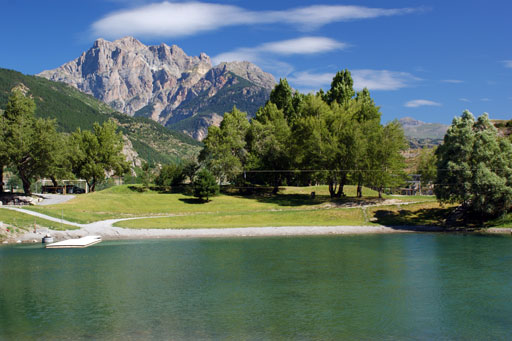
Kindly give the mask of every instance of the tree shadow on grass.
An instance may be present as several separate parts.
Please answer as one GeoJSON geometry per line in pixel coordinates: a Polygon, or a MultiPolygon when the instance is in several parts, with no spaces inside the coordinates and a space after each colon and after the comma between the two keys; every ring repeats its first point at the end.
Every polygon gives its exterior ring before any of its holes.
{"type": "Polygon", "coordinates": [[[201,199],[197,198],[181,198],[178,200],[188,204],[203,204],[207,203],[207,202],[201,199]]]}
{"type": "MultiPolygon", "coordinates": [[[[447,226],[445,222],[454,209],[450,208],[423,208],[425,209],[407,210],[409,209],[391,210],[382,209],[374,212],[372,221],[381,225],[390,227],[394,229],[401,230],[426,231],[461,231],[460,227],[454,226],[447,226]]],[[[469,230],[466,226],[464,230],[469,230]]]]}

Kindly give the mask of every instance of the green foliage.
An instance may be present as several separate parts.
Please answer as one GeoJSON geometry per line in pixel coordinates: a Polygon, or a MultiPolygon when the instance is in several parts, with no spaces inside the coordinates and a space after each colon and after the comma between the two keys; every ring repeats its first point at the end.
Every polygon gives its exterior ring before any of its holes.
{"type": "Polygon", "coordinates": [[[416,169],[416,173],[421,174],[421,181],[422,187],[435,182],[437,175],[437,166],[436,168],[437,161],[436,152],[435,154],[436,149],[431,148],[429,149],[422,149],[420,153],[418,163],[416,169]]]}
{"type": "Polygon", "coordinates": [[[501,138],[485,113],[476,122],[470,111],[465,111],[461,117],[455,118],[445,137],[444,144],[438,148],[436,154],[438,159],[437,168],[437,183],[435,189],[435,193],[439,201],[448,203],[460,202],[482,218],[490,217],[504,214],[510,210],[512,203],[512,145],[508,140],[501,138]]]}
{"type": "Polygon", "coordinates": [[[129,167],[121,152],[123,147],[122,138],[121,134],[116,133],[117,125],[112,121],[107,121],[102,125],[94,124],[93,131],[83,131],[79,129],[72,134],[71,140],[72,152],[70,157],[73,173],[77,176],[86,180],[92,193],[95,189],[96,185],[104,180],[106,172],[114,172],[114,174],[121,175],[127,172],[129,167]]]}
{"type": "Polygon", "coordinates": [[[58,159],[59,138],[55,128],[55,120],[35,119],[34,114],[36,107],[33,100],[25,96],[19,91],[14,91],[9,98],[5,111],[2,117],[2,139],[1,148],[4,152],[4,162],[15,167],[22,182],[25,194],[31,195],[30,185],[38,176],[52,175],[56,170],[58,159]]]}
{"type": "Polygon", "coordinates": [[[274,193],[276,193],[283,180],[283,174],[277,171],[287,169],[291,166],[292,158],[290,154],[290,146],[291,130],[289,126],[282,110],[278,109],[274,103],[268,102],[265,106],[260,109],[253,120],[247,135],[249,154],[248,168],[252,170],[273,170],[271,177],[265,176],[271,182],[274,187],[274,193]]]}
{"type": "Polygon", "coordinates": [[[333,79],[331,84],[331,88],[328,92],[326,97],[329,104],[336,102],[342,105],[347,105],[351,99],[355,94],[353,87],[353,80],[351,74],[349,70],[346,69],[342,71],[338,71],[333,79]]]}
{"type": "Polygon", "coordinates": [[[285,79],[281,79],[272,92],[266,105],[257,112],[255,117],[249,124],[243,115],[229,113],[225,115],[220,127],[210,127],[199,160],[220,179],[235,184],[242,184],[241,174],[248,175],[244,180],[254,184],[271,184],[275,195],[281,184],[301,184],[328,183],[331,198],[344,196],[344,185],[351,183],[358,184],[358,196],[362,196],[362,185],[373,186],[380,195],[385,187],[398,186],[404,179],[404,160],[400,153],[407,146],[400,123],[393,122],[383,127],[380,122],[381,114],[366,88],[354,96],[353,83],[349,70],[338,72],[327,95],[321,91],[315,95],[305,95],[292,91],[285,79]]]}
{"type": "Polygon", "coordinates": [[[293,99],[292,90],[288,83],[285,78],[280,80],[279,82],[270,93],[269,101],[275,104],[279,110],[282,110],[287,120],[290,122],[294,121],[296,115],[295,110],[293,103],[293,99]]]}
{"type": "Polygon", "coordinates": [[[246,135],[250,125],[247,119],[247,115],[234,107],[230,113],[226,113],[220,127],[210,126],[208,130],[208,135],[203,142],[205,146],[199,158],[214,175],[223,182],[226,181],[237,184],[241,183],[241,177],[248,152],[246,148],[246,135]]]}
{"type": "Polygon", "coordinates": [[[167,187],[174,186],[182,184],[185,179],[185,175],[183,166],[176,164],[170,164],[162,166],[158,175],[155,179],[155,184],[158,186],[163,186],[167,187]]]}
{"type": "Polygon", "coordinates": [[[219,194],[219,186],[216,181],[215,177],[207,169],[203,168],[197,174],[194,180],[193,187],[194,185],[194,196],[200,199],[200,200],[204,200],[208,203],[210,197],[219,194]]]}

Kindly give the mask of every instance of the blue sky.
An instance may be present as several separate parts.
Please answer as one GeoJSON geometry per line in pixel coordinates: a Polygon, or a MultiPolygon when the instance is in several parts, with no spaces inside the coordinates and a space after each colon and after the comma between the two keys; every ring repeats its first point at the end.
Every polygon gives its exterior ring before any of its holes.
{"type": "Polygon", "coordinates": [[[478,116],[487,111],[493,119],[512,119],[512,46],[510,42],[512,2],[506,0],[486,1],[475,0],[423,1],[416,0],[290,1],[253,1],[219,0],[215,1],[73,0],[24,1],[2,0],[0,67],[12,69],[31,74],[56,67],[77,57],[92,46],[95,39],[101,37],[111,41],[130,34],[146,44],[177,44],[190,56],[205,52],[216,62],[227,60],[250,60],[277,78],[286,77],[292,86],[304,92],[328,88],[335,71],[347,68],[351,70],[357,88],[368,87],[377,104],[381,106],[384,121],[410,116],[423,121],[449,123],[466,108],[478,116]]]}

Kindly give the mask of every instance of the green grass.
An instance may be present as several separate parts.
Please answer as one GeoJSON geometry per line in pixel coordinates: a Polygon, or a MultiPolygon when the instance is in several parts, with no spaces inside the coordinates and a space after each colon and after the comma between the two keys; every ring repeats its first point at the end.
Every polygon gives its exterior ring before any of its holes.
{"type": "Polygon", "coordinates": [[[28,230],[34,228],[34,223],[41,227],[46,227],[55,230],[68,230],[77,229],[77,227],[69,225],[64,224],[62,225],[59,223],[36,217],[23,213],[7,209],[0,208],[0,221],[4,223],[9,225],[28,230]]]}
{"type": "MultiPolygon", "coordinates": [[[[367,201],[368,197],[360,199],[348,198],[333,200],[329,199],[327,186],[297,187],[284,187],[279,194],[275,196],[263,194],[248,196],[242,196],[234,194],[222,194],[213,198],[211,202],[204,204],[191,196],[179,193],[160,193],[156,191],[139,192],[136,186],[125,185],[110,188],[102,191],[85,195],[80,195],[68,202],[59,205],[30,207],[29,209],[59,218],[63,215],[64,219],[81,223],[87,223],[107,219],[176,214],[177,215],[203,213],[230,214],[237,213],[284,210],[308,210],[322,208],[327,204],[336,206],[351,201],[367,201]],[[312,191],[316,191],[316,196],[313,200],[310,195],[312,191]]],[[[362,192],[368,196],[376,196],[376,192],[366,189],[362,192]]],[[[355,192],[355,186],[347,186],[346,191],[349,195],[355,192]]],[[[409,200],[405,197],[398,200],[409,200]]]]}
{"type": "Polygon", "coordinates": [[[115,226],[130,228],[149,228],[158,229],[162,228],[179,229],[208,228],[260,227],[264,227],[273,226],[277,227],[284,226],[326,226],[349,225],[367,225],[361,209],[357,208],[351,208],[349,209],[329,209],[269,211],[257,212],[248,211],[233,213],[202,213],[180,216],[132,220],[119,222],[115,226]]]}

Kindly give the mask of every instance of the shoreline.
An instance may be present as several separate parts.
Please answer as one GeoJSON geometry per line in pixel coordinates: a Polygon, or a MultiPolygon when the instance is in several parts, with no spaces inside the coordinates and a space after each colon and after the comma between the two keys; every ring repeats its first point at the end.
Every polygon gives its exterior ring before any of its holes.
{"type": "MultiPolygon", "coordinates": [[[[83,237],[89,235],[99,235],[105,240],[118,240],[157,239],[164,238],[168,239],[187,238],[227,238],[250,237],[303,236],[378,234],[401,233],[441,232],[456,233],[468,233],[512,234],[512,228],[489,228],[485,230],[451,230],[438,226],[398,226],[368,225],[348,226],[344,225],[334,226],[298,226],[264,227],[222,228],[169,229],[131,229],[112,226],[117,222],[136,219],[153,218],[158,218],[162,216],[153,216],[151,217],[140,217],[104,220],[88,224],[82,224],[66,221],[61,221],[65,224],[76,226],[80,229],[59,231],[46,228],[38,228],[36,232],[28,231],[11,239],[8,244],[16,243],[17,241],[35,243],[40,243],[42,238],[48,233],[52,235],[56,241],[83,237]]],[[[54,221],[62,220],[49,216],[20,208],[7,208],[54,221]]]]}

